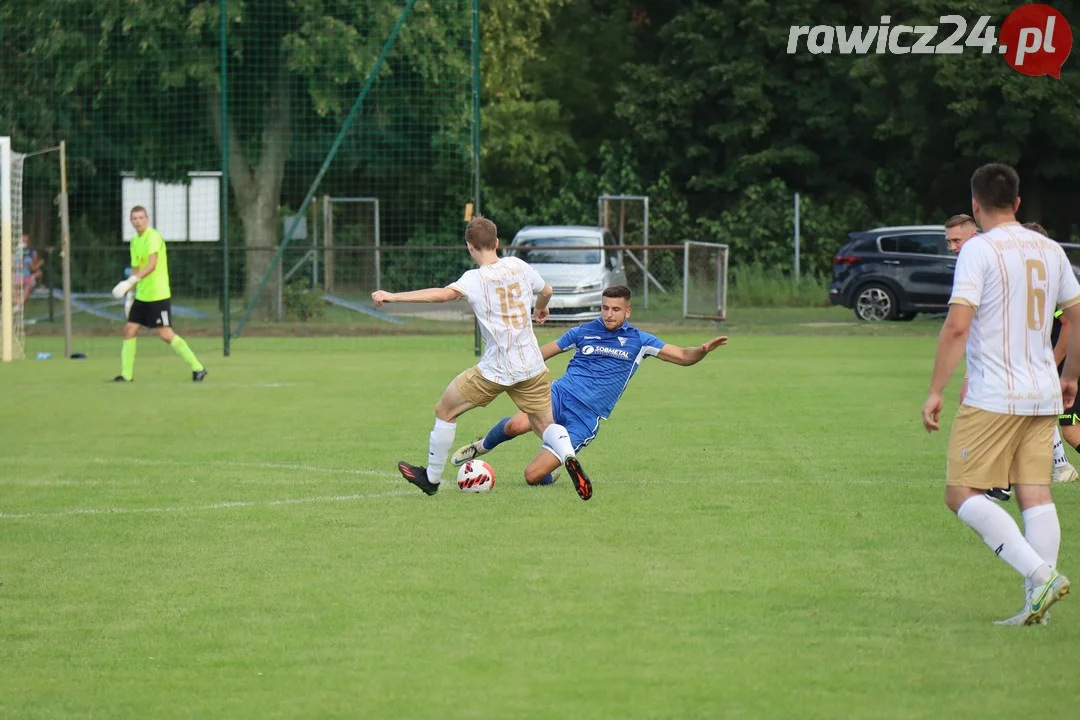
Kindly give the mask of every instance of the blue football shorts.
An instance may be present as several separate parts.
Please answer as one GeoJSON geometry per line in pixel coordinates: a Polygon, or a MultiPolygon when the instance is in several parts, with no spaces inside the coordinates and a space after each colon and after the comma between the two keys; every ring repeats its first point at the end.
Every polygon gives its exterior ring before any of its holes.
{"type": "Polygon", "coordinates": [[[555,422],[567,428],[575,453],[591,443],[598,433],[601,418],[557,382],[552,384],[551,394],[553,415],[555,422]]]}

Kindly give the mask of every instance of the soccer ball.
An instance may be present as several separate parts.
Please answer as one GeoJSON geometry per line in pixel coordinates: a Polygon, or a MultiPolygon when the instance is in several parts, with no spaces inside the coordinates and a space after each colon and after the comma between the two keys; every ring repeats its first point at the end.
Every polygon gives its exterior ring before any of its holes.
{"type": "Polygon", "coordinates": [[[459,470],[457,480],[458,487],[463,491],[479,493],[492,491],[495,483],[495,473],[492,467],[486,462],[479,460],[469,460],[459,470]]]}

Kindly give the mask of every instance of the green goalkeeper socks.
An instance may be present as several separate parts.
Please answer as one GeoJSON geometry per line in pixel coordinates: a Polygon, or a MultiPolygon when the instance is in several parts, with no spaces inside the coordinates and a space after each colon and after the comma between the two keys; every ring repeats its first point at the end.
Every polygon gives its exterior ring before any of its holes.
{"type": "MultiPolygon", "coordinates": [[[[175,335],[170,345],[179,356],[187,362],[193,372],[198,372],[203,371],[204,367],[187,344],[179,335],[175,335]]],[[[134,355],[134,350],[131,354],[134,355]]]]}
{"type": "Polygon", "coordinates": [[[130,381],[133,379],[133,370],[136,353],[136,338],[123,339],[121,356],[122,366],[121,375],[125,380],[130,381]]]}

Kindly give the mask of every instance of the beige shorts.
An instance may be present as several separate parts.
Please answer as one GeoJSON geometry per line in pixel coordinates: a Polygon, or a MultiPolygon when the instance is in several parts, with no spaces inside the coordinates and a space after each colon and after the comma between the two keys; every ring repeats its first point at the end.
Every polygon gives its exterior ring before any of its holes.
{"type": "Polygon", "coordinates": [[[486,406],[502,393],[506,393],[520,410],[528,414],[551,413],[551,383],[549,370],[545,369],[541,374],[510,386],[505,386],[494,383],[483,377],[475,365],[455,378],[454,385],[465,397],[477,406],[486,406]]]}
{"type": "Polygon", "coordinates": [[[1056,416],[1021,416],[1000,414],[962,405],[953,423],[948,446],[947,485],[979,489],[1006,488],[1012,485],[1050,485],[1053,465],[1053,432],[1057,420],[1056,416]]]}

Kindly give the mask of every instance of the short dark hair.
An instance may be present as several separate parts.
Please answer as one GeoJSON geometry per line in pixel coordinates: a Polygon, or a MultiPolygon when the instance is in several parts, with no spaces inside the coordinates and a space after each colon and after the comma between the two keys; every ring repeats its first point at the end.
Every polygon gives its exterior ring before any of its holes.
{"type": "Polygon", "coordinates": [[[479,250],[493,250],[497,242],[497,228],[494,222],[487,218],[477,214],[466,226],[465,237],[467,243],[479,250]]]}
{"type": "Polygon", "coordinates": [[[956,214],[944,222],[944,228],[949,229],[969,223],[976,224],[975,220],[972,216],[965,214],[956,214]]]}
{"type": "Polygon", "coordinates": [[[971,177],[971,192],[976,201],[982,206],[989,209],[1010,211],[1014,209],[1019,195],[1019,178],[1017,172],[1010,166],[1000,163],[991,163],[978,168],[971,177]]]}
{"type": "Polygon", "coordinates": [[[629,306],[631,299],[631,291],[628,287],[621,285],[616,285],[605,288],[602,294],[603,297],[625,299],[629,306]]]}
{"type": "Polygon", "coordinates": [[[1048,233],[1044,227],[1037,222],[1031,222],[1022,224],[1024,228],[1035,232],[1045,236],[1049,237],[1048,233]]]}
{"type": "Polygon", "coordinates": [[[142,212],[143,214],[148,216],[148,212],[147,212],[146,208],[140,205],[135,205],[137,206],[132,207],[131,212],[130,210],[129,216],[137,212],[142,212]]]}

